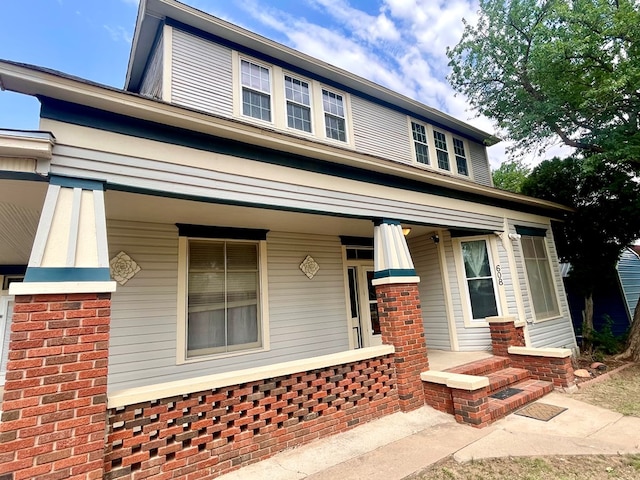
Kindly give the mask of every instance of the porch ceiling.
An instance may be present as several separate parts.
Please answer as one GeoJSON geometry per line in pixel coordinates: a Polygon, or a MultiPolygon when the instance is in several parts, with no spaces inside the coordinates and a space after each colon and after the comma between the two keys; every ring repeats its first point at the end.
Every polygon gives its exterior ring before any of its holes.
{"type": "MultiPolygon", "coordinates": [[[[331,235],[366,236],[373,236],[373,223],[369,220],[291,212],[261,208],[225,205],[113,191],[107,191],[105,195],[106,201],[107,219],[138,221],[157,223],[184,223],[266,229],[274,231],[331,235]]],[[[421,226],[412,226],[412,236],[433,231],[435,227],[421,226]]]]}
{"type": "Polygon", "coordinates": [[[1,180],[0,185],[0,265],[27,265],[45,196],[48,183],[42,182],[34,182],[7,180],[1,180]]]}

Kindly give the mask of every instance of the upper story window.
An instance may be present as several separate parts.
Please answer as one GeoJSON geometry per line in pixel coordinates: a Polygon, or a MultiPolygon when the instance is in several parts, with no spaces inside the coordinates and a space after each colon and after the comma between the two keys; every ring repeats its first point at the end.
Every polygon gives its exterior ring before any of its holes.
{"type": "Polygon", "coordinates": [[[454,154],[455,154],[457,170],[458,174],[466,176],[469,176],[468,167],[468,163],[465,149],[463,141],[457,138],[453,138],[454,154]]]}
{"type": "Polygon", "coordinates": [[[285,75],[284,78],[287,114],[287,127],[311,133],[312,129],[311,124],[311,106],[310,87],[307,82],[285,75]]]}
{"type": "Polygon", "coordinates": [[[438,166],[441,169],[449,171],[450,169],[449,155],[447,146],[446,135],[440,131],[434,130],[433,133],[436,151],[438,166]]]}
{"type": "Polygon", "coordinates": [[[343,96],[325,89],[322,89],[322,95],[324,115],[325,120],[326,136],[329,138],[341,141],[346,143],[346,126],[344,102],[343,96]]]}
{"type": "Polygon", "coordinates": [[[411,122],[416,158],[417,162],[427,165],[430,164],[429,160],[428,145],[426,131],[425,126],[415,122],[411,122]]]}
{"type": "Polygon", "coordinates": [[[245,60],[241,60],[242,107],[242,111],[243,115],[266,121],[271,123],[271,82],[269,69],[255,63],[245,60]]]}

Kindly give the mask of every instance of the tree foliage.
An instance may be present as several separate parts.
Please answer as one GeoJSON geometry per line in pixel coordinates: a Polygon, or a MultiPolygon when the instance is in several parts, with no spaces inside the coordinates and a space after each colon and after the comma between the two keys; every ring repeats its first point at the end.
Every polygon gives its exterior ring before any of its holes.
{"type": "Polygon", "coordinates": [[[529,174],[531,169],[520,160],[510,160],[502,163],[498,169],[492,171],[492,178],[495,187],[504,190],[516,193],[521,193],[522,185],[529,174]]]}
{"type": "Polygon", "coordinates": [[[465,95],[477,111],[495,121],[503,137],[517,141],[519,149],[532,150],[560,141],[587,156],[606,154],[607,162],[622,162],[628,164],[636,173],[640,172],[640,3],[636,0],[480,0],[479,18],[475,25],[466,22],[461,41],[447,52],[452,70],[449,79],[454,88],[465,95]]]}
{"type": "Polygon", "coordinates": [[[574,208],[576,212],[565,215],[564,222],[552,224],[559,257],[564,262],[570,263],[572,267],[569,273],[570,280],[585,298],[584,310],[583,339],[590,341],[593,328],[593,293],[600,287],[615,281],[615,267],[623,248],[640,236],[640,185],[632,173],[622,164],[603,161],[599,158],[584,160],[573,157],[565,159],[555,159],[543,162],[533,170],[522,186],[522,193],[564,204],[574,208]]]}

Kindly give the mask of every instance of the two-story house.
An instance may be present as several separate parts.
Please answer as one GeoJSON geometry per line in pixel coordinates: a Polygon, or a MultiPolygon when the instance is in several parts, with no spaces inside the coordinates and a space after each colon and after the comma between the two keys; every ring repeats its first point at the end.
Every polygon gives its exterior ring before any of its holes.
{"type": "Polygon", "coordinates": [[[75,475],[119,477],[136,473],[185,475],[198,469],[213,476],[315,438],[337,432],[388,413],[429,404],[420,375],[428,371],[428,351],[490,351],[494,342],[487,318],[510,319],[528,353],[539,347],[576,348],[550,225],[565,207],[493,188],[486,148],[498,139],[444,113],[345,71],[173,0],[141,0],[124,90],[115,89],[36,66],[0,60],[0,84],[4,89],[38,97],[42,107],[38,132],[0,130],[0,295],[4,441],[15,454],[0,470],[30,472],[31,479],[67,468],[75,475]]]}

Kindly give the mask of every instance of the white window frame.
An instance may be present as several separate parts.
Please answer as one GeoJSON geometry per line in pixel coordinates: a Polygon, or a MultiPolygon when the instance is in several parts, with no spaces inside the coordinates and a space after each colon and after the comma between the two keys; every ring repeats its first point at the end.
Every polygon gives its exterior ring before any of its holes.
{"type": "Polygon", "coordinates": [[[419,165],[427,167],[432,167],[432,160],[429,143],[429,132],[428,127],[424,124],[410,119],[410,127],[412,146],[412,150],[414,161],[419,165]],[[417,143],[426,147],[427,163],[418,161],[418,156],[417,143]],[[424,142],[420,140],[415,139],[414,132],[414,125],[422,128],[423,134],[421,131],[420,135],[424,134],[424,142]]]}
{"type": "Polygon", "coordinates": [[[282,85],[284,100],[284,122],[288,130],[303,135],[315,136],[315,118],[314,105],[315,101],[314,92],[314,82],[304,77],[291,73],[287,71],[283,71],[282,78],[282,85]],[[310,118],[310,124],[311,128],[310,132],[292,127],[288,125],[288,104],[289,102],[309,108],[310,118]],[[289,77],[295,80],[306,83],[308,85],[309,93],[309,105],[306,105],[287,98],[286,91],[286,81],[285,77],[289,77]]]}
{"type": "Polygon", "coordinates": [[[451,168],[451,150],[449,146],[449,141],[447,132],[436,128],[432,128],[431,134],[434,147],[435,155],[433,161],[433,165],[437,170],[446,172],[451,173],[455,173],[451,168]],[[447,154],[448,164],[449,168],[441,168],[440,163],[438,156],[438,151],[442,151],[447,154]],[[446,150],[437,147],[436,142],[436,134],[442,135],[444,138],[444,143],[446,150]]]}
{"type": "Polygon", "coordinates": [[[243,118],[258,122],[265,124],[274,124],[276,113],[274,107],[274,72],[272,66],[256,60],[252,58],[240,55],[238,58],[238,77],[237,82],[238,86],[239,108],[239,113],[243,118]],[[245,88],[250,91],[269,96],[270,120],[266,120],[248,115],[244,114],[243,103],[243,92],[245,88]],[[242,77],[242,62],[246,62],[268,70],[269,74],[269,92],[249,86],[243,84],[242,77]]]}
{"type": "Polygon", "coordinates": [[[499,258],[495,236],[483,235],[476,236],[458,237],[452,239],[454,257],[463,313],[464,325],[468,328],[486,327],[490,324],[483,319],[473,319],[471,304],[464,264],[464,260],[462,254],[462,243],[464,242],[485,240],[487,247],[487,252],[493,284],[498,316],[504,315],[507,310],[507,301],[504,286],[500,286],[496,274],[496,266],[500,266],[500,263],[496,262],[499,258]]]}
{"type": "Polygon", "coordinates": [[[473,172],[470,157],[470,150],[468,141],[443,129],[435,127],[430,124],[408,116],[408,123],[409,137],[411,144],[412,164],[415,166],[470,180],[473,180],[473,172]],[[429,160],[428,164],[417,161],[416,141],[413,136],[413,124],[422,126],[425,130],[429,160]],[[438,163],[437,149],[435,145],[435,138],[434,131],[444,135],[449,159],[449,170],[441,168],[438,163]],[[467,165],[467,175],[458,173],[454,139],[462,142],[465,153],[465,157],[467,165]]]}
{"type": "Polygon", "coordinates": [[[218,238],[207,238],[178,236],[178,285],[177,308],[177,338],[176,361],[178,365],[182,364],[193,363],[256,353],[270,350],[268,294],[267,253],[266,240],[246,240],[218,238]],[[261,345],[252,348],[188,357],[187,347],[188,309],[188,270],[189,244],[189,240],[217,241],[258,244],[258,276],[259,280],[258,305],[258,328],[261,345]]]}
{"type": "Polygon", "coordinates": [[[323,124],[323,138],[330,142],[342,145],[349,145],[350,143],[349,118],[349,111],[347,97],[345,93],[335,89],[322,85],[320,89],[320,110],[322,114],[323,124]],[[327,124],[326,119],[328,115],[337,118],[342,118],[344,122],[344,127],[345,139],[341,140],[331,137],[326,134],[327,124]],[[343,117],[324,110],[324,93],[325,91],[331,94],[342,97],[342,101],[343,117]]]}
{"type": "Polygon", "coordinates": [[[522,258],[522,264],[524,271],[524,278],[527,289],[529,300],[531,314],[533,315],[533,323],[539,323],[558,319],[564,316],[561,307],[560,298],[558,292],[556,276],[551,262],[551,258],[546,235],[544,236],[528,235],[522,234],[519,241],[520,251],[522,258]],[[534,307],[533,292],[529,280],[529,274],[527,268],[522,239],[526,237],[536,238],[541,238],[543,242],[543,246],[547,257],[547,263],[551,277],[551,285],[557,308],[557,314],[546,317],[538,317],[534,307]]]}
{"type": "Polygon", "coordinates": [[[453,161],[455,165],[455,174],[465,178],[471,178],[470,162],[469,155],[469,150],[467,142],[463,139],[456,136],[452,136],[453,157],[453,161]],[[467,173],[463,174],[459,172],[458,163],[458,158],[459,156],[465,159],[467,173]],[[462,146],[464,152],[464,156],[456,154],[456,141],[460,142],[462,146]]]}

